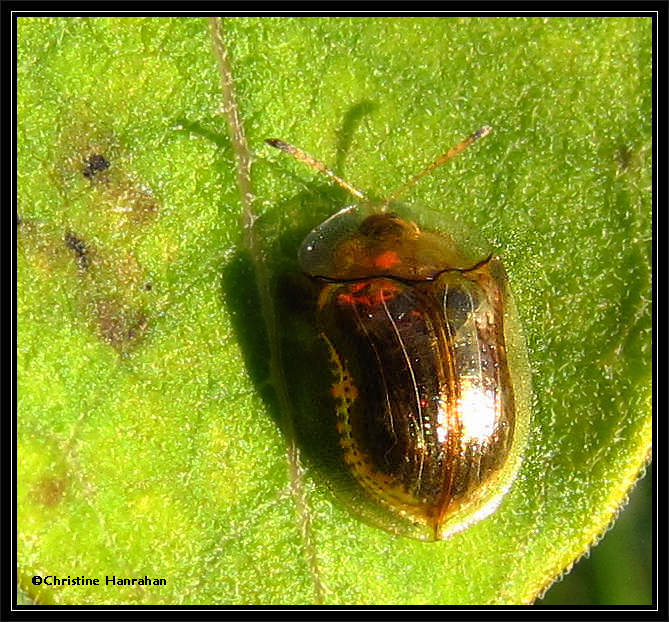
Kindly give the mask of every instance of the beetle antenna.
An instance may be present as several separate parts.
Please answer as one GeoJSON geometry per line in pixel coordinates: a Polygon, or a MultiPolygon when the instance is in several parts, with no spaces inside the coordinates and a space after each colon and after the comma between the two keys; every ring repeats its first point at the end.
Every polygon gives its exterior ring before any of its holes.
{"type": "Polygon", "coordinates": [[[338,185],[352,195],[360,199],[366,199],[365,195],[338,176],[333,171],[329,169],[322,163],[300,149],[290,144],[279,139],[272,138],[266,139],[266,143],[292,156],[299,161],[324,174],[334,181],[338,185]]]}
{"type": "Polygon", "coordinates": [[[438,167],[443,165],[454,158],[479,139],[486,136],[492,131],[492,127],[486,125],[482,127],[458,144],[440,156],[422,171],[411,178],[403,185],[391,194],[384,204],[386,206],[413,185],[438,167]]]}

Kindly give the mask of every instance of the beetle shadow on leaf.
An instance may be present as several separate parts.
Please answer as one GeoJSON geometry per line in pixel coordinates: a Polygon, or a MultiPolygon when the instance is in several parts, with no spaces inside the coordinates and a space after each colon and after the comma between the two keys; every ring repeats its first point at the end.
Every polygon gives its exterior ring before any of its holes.
{"type": "Polygon", "coordinates": [[[177,133],[196,135],[209,141],[221,148],[227,151],[231,150],[230,140],[226,132],[220,132],[220,126],[221,122],[220,117],[206,119],[202,122],[189,120],[183,117],[176,117],[173,124],[177,133]]]}
{"type": "Polygon", "coordinates": [[[328,401],[332,374],[327,346],[319,335],[315,315],[318,292],[311,280],[300,271],[297,262],[298,249],[306,234],[326,217],[347,203],[344,193],[338,189],[325,186],[300,193],[277,207],[274,211],[280,217],[261,217],[256,224],[256,235],[262,247],[260,259],[267,287],[259,286],[254,258],[249,250],[240,249],[223,271],[221,284],[224,303],[229,313],[236,339],[240,345],[245,365],[251,379],[267,407],[267,411],[286,437],[294,436],[305,457],[320,470],[339,469],[336,458],[323,449],[337,445],[336,415],[328,401]],[[274,341],[280,369],[272,370],[270,339],[274,341]],[[278,393],[285,390],[289,412],[283,412],[284,408],[278,393]],[[267,314],[275,328],[268,331],[267,314]]]}
{"type": "Polygon", "coordinates": [[[344,171],[345,164],[353,138],[362,120],[365,116],[370,115],[376,110],[377,106],[374,102],[367,100],[362,100],[349,108],[344,116],[342,125],[337,134],[337,146],[335,162],[335,171],[344,177],[344,171]]]}

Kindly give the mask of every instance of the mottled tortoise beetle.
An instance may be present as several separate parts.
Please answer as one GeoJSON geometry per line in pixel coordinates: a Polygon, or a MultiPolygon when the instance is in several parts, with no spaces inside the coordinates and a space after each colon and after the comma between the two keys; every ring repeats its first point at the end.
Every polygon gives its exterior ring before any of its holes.
{"type": "Polygon", "coordinates": [[[329,353],[328,407],[334,411],[340,459],[358,490],[343,497],[357,515],[392,533],[424,540],[443,540],[492,513],[515,479],[527,439],[530,419],[530,374],[524,342],[501,258],[448,232],[418,226],[422,216],[394,200],[402,191],[491,131],[485,126],[439,158],[383,202],[367,201],[365,196],[308,154],[276,138],[266,142],[323,173],[361,201],[340,210],[306,235],[297,255],[302,270],[317,291],[315,317],[317,330],[329,353]]]}

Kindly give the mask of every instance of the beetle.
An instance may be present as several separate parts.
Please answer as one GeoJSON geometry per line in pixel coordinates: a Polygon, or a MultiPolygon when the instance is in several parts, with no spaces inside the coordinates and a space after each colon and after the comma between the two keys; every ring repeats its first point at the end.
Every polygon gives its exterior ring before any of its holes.
{"type": "Polygon", "coordinates": [[[322,173],[359,200],[335,213],[307,235],[298,251],[299,266],[316,291],[314,319],[328,354],[327,408],[334,411],[339,459],[356,489],[345,497],[356,514],[392,533],[424,540],[443,540],[494,512],[515,479],[522,460],[530,423],[530,373],[524,341],[501,257],[470,245],[463,232],[419,225],[423,213],[396,201],[397,196],[439,166],[445,164],[492,129],[486,125],[432,162],[384,201],[372,201],[309,154],[281,140],[269,138],[266,142],[322,173]]]}

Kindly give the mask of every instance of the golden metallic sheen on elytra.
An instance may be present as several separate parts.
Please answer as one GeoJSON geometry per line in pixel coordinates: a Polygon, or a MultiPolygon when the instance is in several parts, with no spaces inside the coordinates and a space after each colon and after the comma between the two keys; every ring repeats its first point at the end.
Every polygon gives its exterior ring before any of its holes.
{"type": "Polygon", "coordinates": [[[505,311],[508,294],[503,266],[497,256],[469,262],[444,236],[435,244],[437,234],[429,233],[391,213],[366,213],[364,208],[350,208],[340,217],[351,218],[351,211],[362,212],[357,232],[339,236],[331,221],[326,227],[334,238],[317,229],[305,241],[300,254],[304,270],[323,281],[318,304],[318,325],[331,350],[336,379],[331,389],[344,461],[372,501],[412,524],[414,536],[426,539],[443,539],[467,524],[466,517],[479,518],[496,507],[518,465],[515,447],[523,444],[524,427],[516,423],[516,397],[509,368],[505,335],[505,311]],[[429,262],[434,245],[440,249],[429,262]]]}

